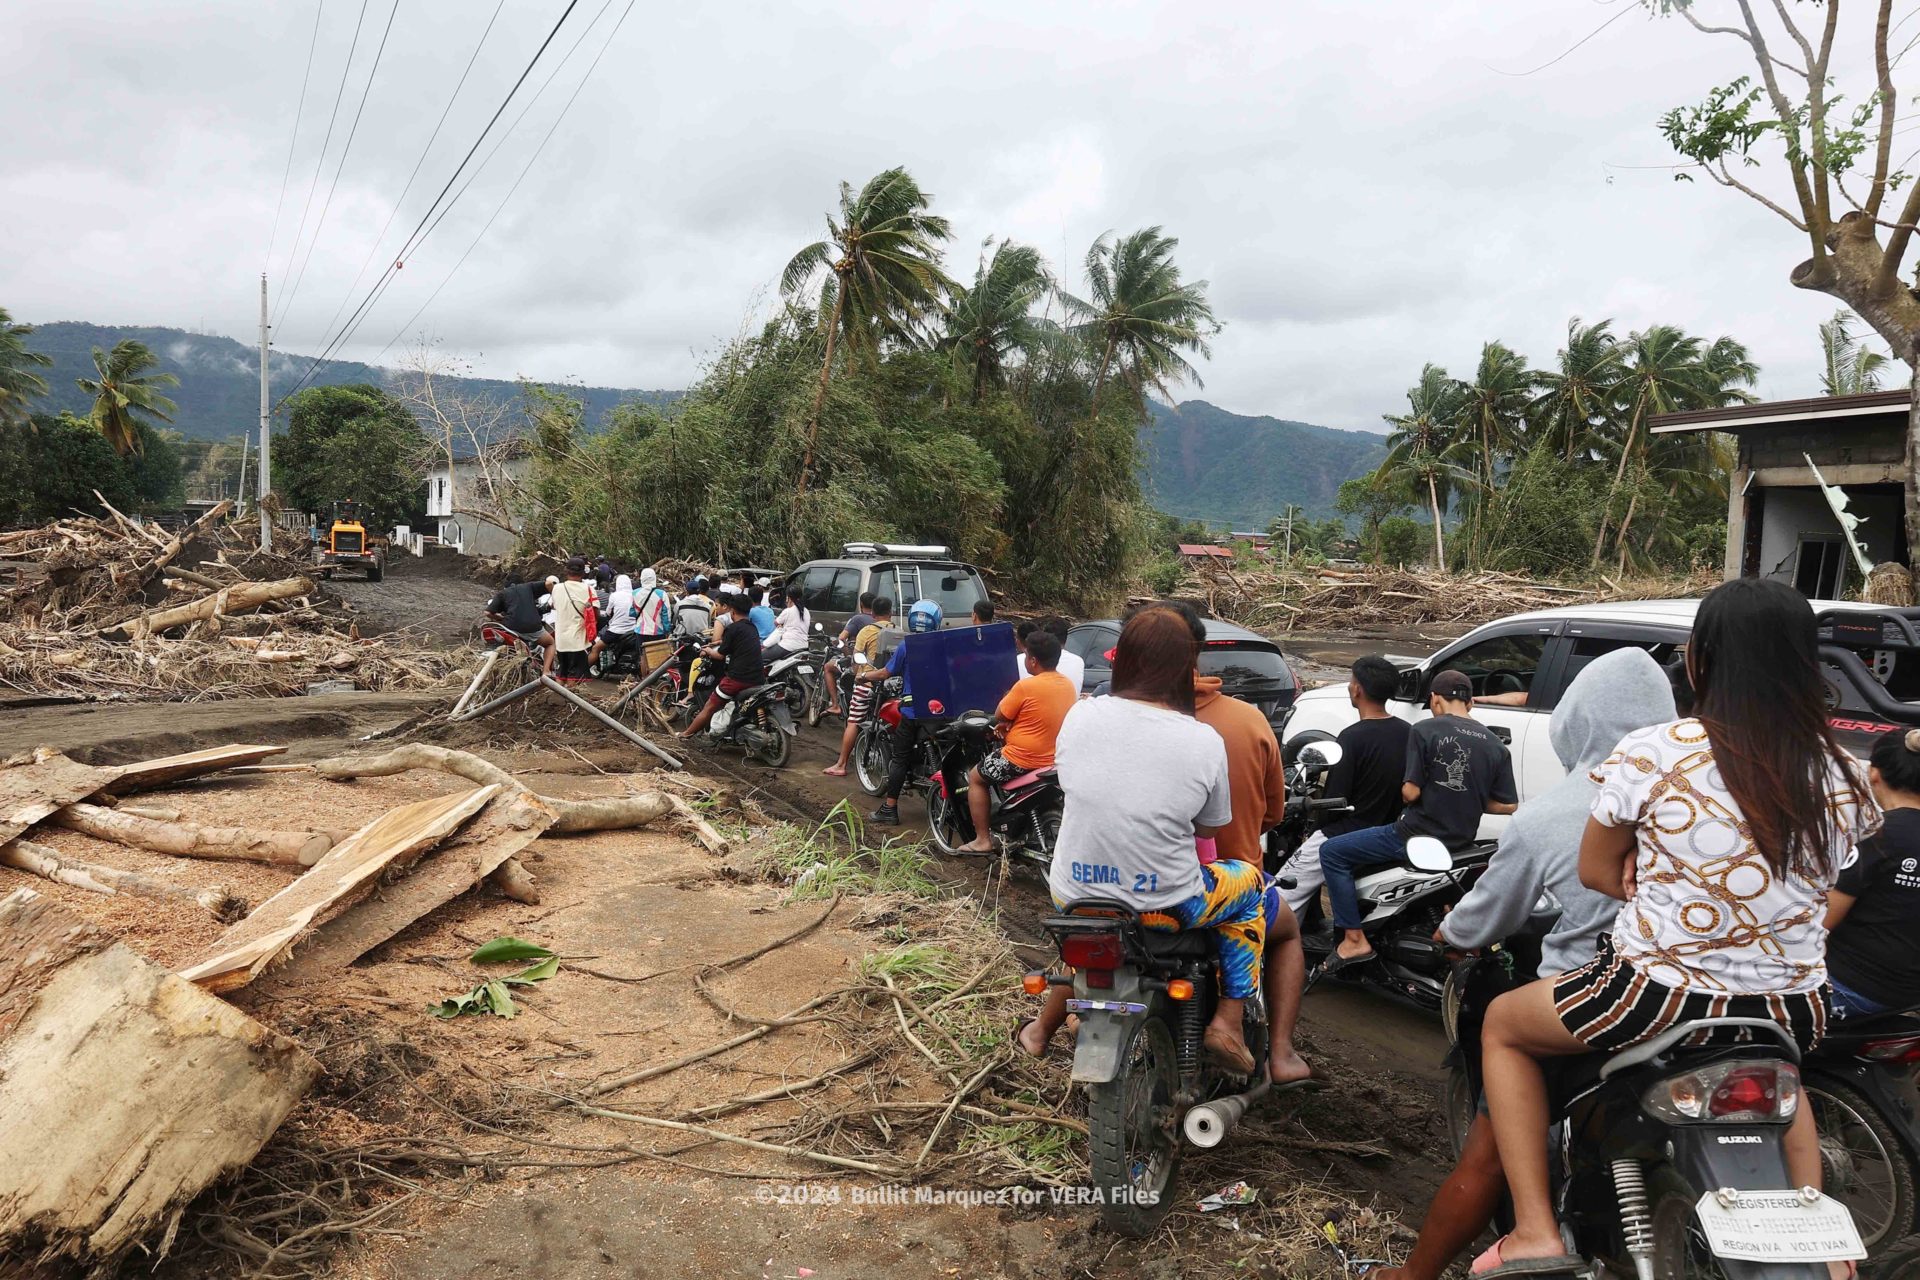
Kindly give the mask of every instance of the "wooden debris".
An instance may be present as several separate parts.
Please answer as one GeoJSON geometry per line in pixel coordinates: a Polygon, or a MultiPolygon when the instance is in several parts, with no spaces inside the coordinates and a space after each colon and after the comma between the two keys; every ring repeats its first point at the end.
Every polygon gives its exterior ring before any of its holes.
{"type": "Polygon", "coordinates": [[[529,905],[538,905],[541,901],[535,878],[517,858],[509,858],[501,863],[487,878],[488,882],[500,891],[508,899],[529,905]]]}
{"type": "Polygon", "coordinates": [[[31,1242],[52,1256],[70,1256],[108,1270],[113,1259],[160,1228],[168,1216],[214,1181],[250,1162],[318,1075],[319,1065],[293,1042],[108,939],[75,915],[29,889],[0,898],[0,1152],[0,1253],[31,1242]]]}
{"type": "Polygon", "coordinates": [[[190,901],[202,907],[224,922],[234,920],[245,912],[245,903],[219,886],[195,889],[145,874],[69,858],[55,850],[21,837],[0,845],[0,865],[84,890],[109,895],[123,893],[152,898],[190,901]]]}
{"type": "Polygon", "coordinates": [[[119,769],[83,765],[50,748],[42,747],[29,754],[0,764],[0,842],[11,840],[67,805],[93,795],[118,777],[119,769]]]}
{"type": "Polygon", "coordinates": [[[89,804],[73,804],[54,813],[49,822],[103,839],[175,856],[208,859],[243,860],[311,867],[334,845],[331,835],[319,832],[281,831],[237,827],[206,827],[177,819],[158,820],[123,809],[111,809],[89,804]]]}
{"type": "Polygon", "coordinates": [[[397,808],[376,819],[333,848],[308,871],[222,935],[207,958],[182,970],[182,976],[213,992],[223,992],[246,985],[284,953],[324,913],[358,900],[373,889],[375,878],[390,866],[402,865],[443,841],[501,790],[498,786],[486,786],[472,791],[427,799],[397,808]]]}
{"type": "Polygon", "coordinates": [[[310,594],[315,588],[311,578],[295,577],[268,582],[243,582],[228,586],[192,602],[146,613],[103,629],[103,634],[121,634],[131,637],[144,637],[199,621],[250,611],[271,602],[310,594]]]}
{"type": "Polygon", "coordinates": [[[203,749],[115,767],[111,782],[100,790],[105,794],[121,795],[140,790],[160,788],[178,782],[239,766],[252,765],[265,758],[286,752],[286,746],[250,745],[231,745],[223,747],[203,749]]]}

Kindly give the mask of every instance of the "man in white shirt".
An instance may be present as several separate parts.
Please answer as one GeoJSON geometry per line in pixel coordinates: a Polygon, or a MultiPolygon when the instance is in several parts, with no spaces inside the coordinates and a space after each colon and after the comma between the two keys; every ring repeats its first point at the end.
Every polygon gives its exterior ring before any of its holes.
{"type": "Polygon", "coordinates": [[[1042,620],[1041,627],[1055,636],[1061,642],[1061,651],[1057,671],[1071,682],[1077,697],[1084,694],[1085,663],[1082,657],[1068,650],[1065,643],[1072,626],[1067,619],[1056,615],[1042,620]]]}

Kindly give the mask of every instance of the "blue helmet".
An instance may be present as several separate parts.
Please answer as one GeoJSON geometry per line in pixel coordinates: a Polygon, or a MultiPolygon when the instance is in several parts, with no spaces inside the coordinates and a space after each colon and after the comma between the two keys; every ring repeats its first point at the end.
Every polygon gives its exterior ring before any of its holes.
{"type": "Polygon", "coordinates": [[[943,612],[938,603],[932,600],[922,599],[913,604],[908,611],[907,630],[912,633],[930,632],[940,628],[943,621],[943,612]]]}

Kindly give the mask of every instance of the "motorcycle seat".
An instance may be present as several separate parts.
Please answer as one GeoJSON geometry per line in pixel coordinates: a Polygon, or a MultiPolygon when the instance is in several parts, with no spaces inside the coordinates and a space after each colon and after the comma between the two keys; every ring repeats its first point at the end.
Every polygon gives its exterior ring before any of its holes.
{"type": "Polygon", "coordinates": [[[1177,930],[1146,928],[1141,931],[1145,950],[1152,956],[1208,959],[1215,953],[1216,941],[1212,931],[1207,929],[1177,930]]]}
{"type": "Polygon", "coordinates": [[[1051,767],[1034,770],[1022,774],[1002,784],[999,788],[1004,792],[1010,792],[1034,785],[1040,782],[1052,779],[1057,776],[1057,771],[1051,767]]]}

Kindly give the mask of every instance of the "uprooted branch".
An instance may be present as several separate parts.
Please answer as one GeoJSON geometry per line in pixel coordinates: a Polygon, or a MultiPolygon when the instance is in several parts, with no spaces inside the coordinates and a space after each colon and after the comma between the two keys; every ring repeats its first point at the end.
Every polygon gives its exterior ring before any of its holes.
{"type": "Polygon", "coordinates": [[[82,803],[68,806],[54,814],[48,821],[103,839],[176,856],[312,866],[335,843],[329,834],[318,832],[280,831],[237,827],[203,826],[177,820],[161,820],[130,811],[82,803]]]}

